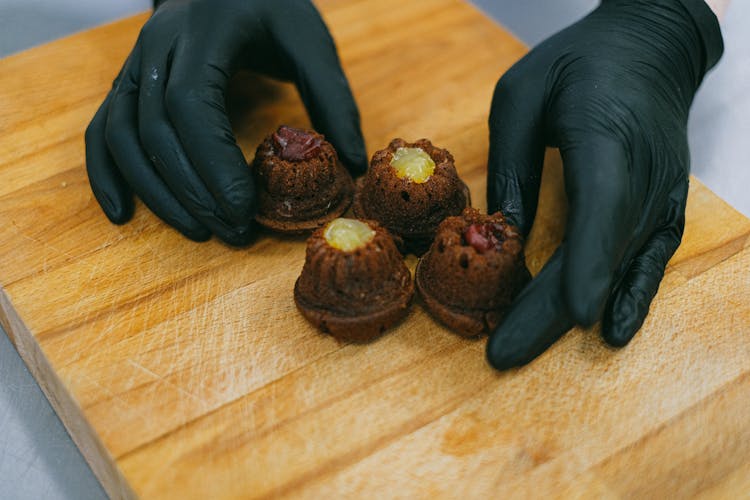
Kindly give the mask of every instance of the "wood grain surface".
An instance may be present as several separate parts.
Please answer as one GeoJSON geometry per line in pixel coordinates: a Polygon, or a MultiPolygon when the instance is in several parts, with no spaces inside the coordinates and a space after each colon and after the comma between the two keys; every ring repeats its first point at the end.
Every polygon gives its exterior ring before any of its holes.
{"type": "MultiPolygon", "coordinates": [[[[214,241],[198,245],[179,236],[139,205],[131,224],[112,226],[101,213],[89,189],[85,172],[83,132],[147,18],[142,15],[24,52],[0,62],[0,320],[108,493],[114,498],[327,497],[593,496],[612,497],[735,497],[750,492],[750,223],[696,180],[691,182],[684,242],[672,260],[644,328],[625,350],[607,348],[597,328],[573,330],[530,366],[503,374],[492,371],[484,361],[484,341],[466,341],[442,329],[416,304],[407,320],[380,340],[365,346],[340,344],[310,327],[295,310],[291,291],[304,259],[304,239],[262,234],[251,248],[233,249],[214,241]]],[[[369,154],[398,136],[412,140],[423,136],[452,151],[477,206],[484,208],[488,108],[495,81],[527,49],[470,5],[457,0],[322,0],[318,3],[337,41],[360,108],[369,154]]],[[[249,159],[261,137],[280,124],[309,125],[293,87],[250,76],[240,77],[229,101],[239,141],[249,159]]],[[[539,214],[527,251],[530,268],[537,273],[563,235],[565,212],[559,155],[548,152],[539,214]]]]}

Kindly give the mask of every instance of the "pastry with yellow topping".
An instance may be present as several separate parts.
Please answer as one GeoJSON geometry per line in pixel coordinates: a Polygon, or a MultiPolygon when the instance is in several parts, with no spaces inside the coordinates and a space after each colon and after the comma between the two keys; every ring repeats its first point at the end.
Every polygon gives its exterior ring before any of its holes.
{"type": "Polygon", "coordinates": [[[342,218],[337,218],[314,232],[307,242],[305,263],[294,289],[295,303],[304,317],[318,328],[340,340],[355,342],[367,342],[379,337],[389,328],[406,316],[414,291],[414,285],[409,271],[392,238],[386,230],[376,222],[342,218]]]}
{"type": "Polygon", "coordinates": [[[358,189],[352,207],[355,215],[360,218],[376,220],[395,236],[399,241],[402,251],[419,255],[426,251],[434,238],[438,226],[446,217],[458,215],[470,204],[469,190],[458,176],[452,155],[446,150],[435,146],[427,139],[421,139],[411,144],[402,139],[394,139],[388,147],[375,153],[367,173],[357,184],[358,189]]]}

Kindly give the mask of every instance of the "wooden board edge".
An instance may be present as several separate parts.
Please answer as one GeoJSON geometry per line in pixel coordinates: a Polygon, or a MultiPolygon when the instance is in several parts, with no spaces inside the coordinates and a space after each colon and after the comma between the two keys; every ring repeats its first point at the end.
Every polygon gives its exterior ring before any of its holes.
{"type": "Polygon", "coordinates": [[[144,23],[153,11],[148,9],[125,15],[121,17],[105,21],[85,29],[72,32],[62,36],[48,40],[7,55],[4,57],[0,57],[0,61],[4,62],[26,57],[31,53],[38,51],[55,44],[77,38],[86,33],[111,29],[112,26],[125,22],[136,22],[142,18],[144,23]]]}
{"type": "MultiPolygon", "coordinates": [[[[703,181],[694,173],[689,173],[689,186],[692,188],[705,190],[715,197],[718,202],[725,207],[725,209],[733,213],[734,216],[738,216],[749,221],[750,221],[750,217],[747,216],[726,200],[720,196],[717,192],[703,181]]],[[[688,193],[688,201],[689,199],[690,190],[688,193]]]]}
{"type": "Polygon", "coordinates": [[[29,330],[15,311],[4,288],[0,285],[0,323],[6,331],[9,339],[28,368],[79,450],[109,497],[113,499],[134,499],[138,497],[128,484],[124,476],[86,419],[80,407],[66,390],[63,383],[53,370],[47,358],[29,330]]]}

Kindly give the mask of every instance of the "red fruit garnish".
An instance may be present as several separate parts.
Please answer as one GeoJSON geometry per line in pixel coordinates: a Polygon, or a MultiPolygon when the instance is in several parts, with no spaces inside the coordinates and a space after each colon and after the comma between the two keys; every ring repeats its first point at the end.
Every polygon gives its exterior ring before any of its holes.
{"type": "Polygon", "coordinates": [[[467,244],[472,246],[478,253],[483,254],[492,249],[500,250],[504,240],[503,229],[503,225],[496,223],[490,223],[480,224],[476,223],[469,226],[465,231],[463,236],[467,244]]]}
{"type": "Polygon", "coordinates": [[[312,134],[307,131],[287,126],[281,126],[272,136],[275,151],[280,158],[287,161],[300,161],[312,158],[320,153],[320,147],[323,141],[321,136],[312,134]]]}

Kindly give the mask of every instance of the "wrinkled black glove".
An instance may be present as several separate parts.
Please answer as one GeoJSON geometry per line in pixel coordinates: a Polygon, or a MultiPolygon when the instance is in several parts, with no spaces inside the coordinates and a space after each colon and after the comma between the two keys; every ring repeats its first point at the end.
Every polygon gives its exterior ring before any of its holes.
{"type": "Polygon", "coordinates": [[[239,70],[246,69],[295,82],[313,124],[336,148],[343,163],[355,174],[365,171],[367,162],[357,108],[338,58],[335,44],[318,12],[309,0],[168,0],[160,5],[142,29],[135,46],[108,95],[86,131],[86,160],[90,183],[97,200],[112,223],[125,223],[133,216],[133,191],[154,213],[189,238],[199,241],[208,239],[212,233],[230,244],[241,245],[250,242],[255,200],[253,181],[247,163],[235,140],[225,108],[225,92],[230,77],[239,70]]]}
{"type": "Polygon", "coordinates": [[[689,109],[696,91],[706,72],[717,62],[724,48],[717,19],[703,0],[605,0],[593,13],[539,45],[505,74],[496,87],[491,113],[488,195],[489,213],[501,209],[527,236],[535,218],[545,145],[559,147],[564,165],[564,178],[569,207],[565,239],[547,264],[516,300],[508,316],[487,342],[488,361],[497,369],[506,369],[530,362],[577,323],[587,327],[601,319],[603,338],[614,347],[626,345],[642,325],[668,262],[680,243],[684,227],[689,171],[689,155],[686,131],[689,109]]]}

